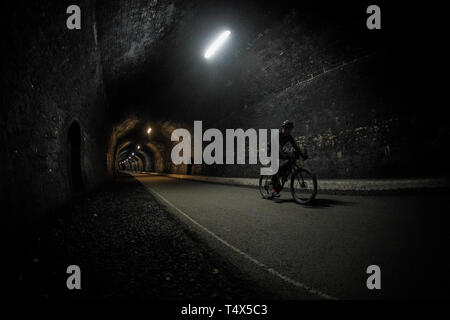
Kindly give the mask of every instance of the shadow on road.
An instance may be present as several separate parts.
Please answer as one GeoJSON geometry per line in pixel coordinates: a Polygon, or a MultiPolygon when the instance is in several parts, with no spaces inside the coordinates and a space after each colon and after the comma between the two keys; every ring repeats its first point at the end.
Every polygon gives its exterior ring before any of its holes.
{"type": "MultiPolygon", "coordinates": [[[[338,200],[334,199],[319,198],[314,200],[311,204],[305,205],[303,206],[310,208],[324,208],[338,206],[346,206],[353,205],[353,203],[351,202],[338,200]]],[[[276,203],[283,203],[290,202],[295,203],[294,199],[290,198],[292,199],[274,199],[273,201],[276,203]]]]}
{"type": "Polygon", "coordinates": [[[310,207],[318,207],[316,208],[325,207],[342,206],[346,206],[353,205],[353,203],[351,202],[333,199],[319,198],[320,199],[316,199],[312,202],[313,203],[307,206],[310,207]]]}

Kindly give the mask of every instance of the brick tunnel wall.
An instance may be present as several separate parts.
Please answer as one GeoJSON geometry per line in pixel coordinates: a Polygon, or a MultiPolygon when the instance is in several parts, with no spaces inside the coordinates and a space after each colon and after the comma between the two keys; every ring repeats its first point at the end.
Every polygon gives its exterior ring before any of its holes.
{"type": "MultiPolygon", "coordinates": [[[[217,128],[278,128],[283,120],[289,119],[295,123],[294,135],[297,141],[309,151],[310,159],[306,165],[323,178],[380,178],[436,176],[448,174],[447,164],[449,157],[442,152],[450,135],[448,126],[442,117],[442,106],[433,101],[432,95],[423,98],[428,89],[417,61],[427,58],[407,43],[393,43],[378,41],[377,35],[361,27],[347,37],[345,28],[329,26],[322,28],[300,23],[295,12],[291,12],[280,22],[272,24],[262,32],[241,51],[228,53],[240,61],[240,70],[234,73],[221,70],[215,74],[213,81],[218,97],[206,101],[210,106],[223,114],[221,118],[209,125],[217,128]]],[[[202,174],[223,176],[252,177],[259,173],[257,165],[206,166],[202,165],[202,174]]],[[[191,105],[205,105],[205,98],[200,95],[188,98],[191,105]]],[[[179,83],[185,83],[190,79],[186,76],[179,83]]]]}
{"type": "MultiPolygon", "coordinates": [[[[141,116],[147,112],[150,119],[159,117],[172,122],[182,120],[184,129],[195,120],[204,120],[205,127],[228,128],[277,128],[285,118],[295,122],[295,138],[308,149],[310,156],[308,164],[320,177],[332,178],[395,177],[429,176],[445,174],[447,158],[439,153],[449,135],[448,126],[439,118],[440,110],[431,99],[426,99],[426,107],[418,106],[417,92],[422,91],[423,78],[418,80],[413,77],[424,74],[416,62],[428,60],[417,47],[410,47],[412,38],[403,33],[395,34],[396,30],[387,24],[387,30],[368,30],[365,26],[366,17],[364,3],[359,6],[347,5],[352,11],[347,14],[347,8],[311,6],[305,4],[304,10],[290,8],[274,14],[268,12],[259,4],[251,4],[248,10],[242,10],[237,2],[222,8],[219,1],[205,1],[202,5],[190,7],[179,1],[135,3],[130,7],[118,1],[100,1],[99,39],[109,99],[117,104],[115,111],[124,118],[133,104],[141,116]],[[201,56],[202,39],[217,20],[231,24],[233,33],[230,45],[216,61],[206,62],[201,56]],[[345,13],[351,21],[338,18],[345,13]]],[[[239,176],[256,176],[259,166],[218,166],[194,165],[191,172],[212,175],[239,176]]],[[[165,163],[158,167],[161,171],[183,173],[188,172],[188,165],[175,166],[170,161],[170,132],[166,132],[159,144],[165,163]]],[[[116,143],[110,143],[110,155],[116,143]]],[[[426,41],[420,47],[427,48],[426,41]]]]}
{"type": "MultiPolygon", "coordinates": [[[[321,177],[336,178],[394,177],[415,175],[414,171],[419,163],[425,160],[424,155],[416,152],[420,145],[424,148],[431,141],[420,138],[411,119],[418,116],[411,113],[411,117],[401,116],[389,107],[398,102],[389,98],[383,88],[377,88],[372,80],[373,75],[379,75],[390,51],[364,56],[310,76],[310,79],[300,80],[281,90],[268,95],[253,105],[245,107],[239,114],[234,114],[223,120],[218,126],[223,128],[232,127],[236,122],[244,127],[263,128],[276,128],[284,119],[289,119],[295,123],[294,136],[299,144],[308,150],[310,157],[307,165],[321,177]]],[[[233,175],[253,175],[258,172],[256,166],[234,166],[225,168],[222,174],[233,175]]],[[[443,143],[440,133],[441,128],[436,128],[431,140],[437,146],[443,143]]],[[[382,74],[383,80],[390,75],[382,74]]]]}
{"type": "MultiPolygon", "coordinates": [[[[40,212],[63,203],[71,197],[68,156],[68,129],[75,120],[81,127],[82,175],[86,189],[92,189],[114,171],[116,146],[130,138],[122,135],[137,124],[123,122],[134,110],[141,116],[135,121],[144,126],[146,121],[164,119],[168,124],[160,140],[150,137],[148,148],[155,157],[155,171],[187,173],[188,165],[174,166],[170,161],[170,130],[181,127],[188,128],[194,120],[205,120],[204,128],[276,128],[285,118],[295,121],[295,138],[308,148],[311,158],[307,164],[321,177],[410,177],[448,174],[448,156],[441,155],[449,136],[448,125],[432,94],[425,100],[416,96],[432,80],[419,77],[432,61],[421,54],[430,47],[425,38],[421,40],[423,50],[410,57],[416,51],[401,44],[378,41],[379,37],[359,22],[357,26],[319,20],[295,10],[272,17],[263,10],[241,10],[237,4],[223,19],[234,23],[236,34],[234,42],[219,60],[208,65],[201,56],[202,38],[214,19],[201,20],[204,12],[200,5],[185,5],[186,1],[144,2],[99,1],[95,3],[87,0],[77,3],[82,9],[82,31],[69,31],[66,27],[68,1],[34,4],[20,2],[2,3],[2,11],[10,13],[5,21],[8,47],[2,60],[2,98],[0,147],[2,204],[13,210],[40,212]],[[245,24],[253,18],[261,22],[245,24]],[[427,63],[414,65],[414,59],[427,63]],[[119,126],[112,126],[110,116],[119,126]]],[[[258,166],[218,166],[192,165],[192,174],[235,176],[257,176],[258,166]]],[[[207,1],[210,9],[216,7],[216,1],[207,1]]],[[[224,11],[219,7],[214,10],[214,17],[224,11]]]]}
{"type": "Polygon", "coordinates": [[[74,121],[79,123],[81,130],[81,171],[85,190],[91,190],[106,178],[105,153],[106,139],[108,126],[99,51],[96,43],[95,14],[91,1],[78,1],[78,5],[82,8],[82,30],[69,31],[66,27],[66,9],[71,3],[64,1],[49,3],[24,3],[20,1],[14,3],[3,4],[5,12],[9,12],[7,47],[3,48],[7,55],[2,61],[8,61],[2,68],[3,73],[2,80],[2,105],[0,121],[2,132],[0,139],[1,178],[0,185],[3,205],[8,209],[3,213],[14,214],[21,211],[28,218],[33,218],[41,212],[62,204],[71,197],[70,174],[68,155],[68,129],[74,121]]]}

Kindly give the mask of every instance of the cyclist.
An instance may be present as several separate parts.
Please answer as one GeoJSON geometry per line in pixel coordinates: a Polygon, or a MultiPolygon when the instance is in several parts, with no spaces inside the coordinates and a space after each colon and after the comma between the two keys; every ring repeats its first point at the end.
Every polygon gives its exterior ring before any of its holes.
{"type": "Polygon", "coordinates": [[[286,168],[289,161],[285,160],[292,160],[297,159],[300,155],[305,161],[308,157],[308,154],[302,152],[296,142],[291,133],[294,127],[293,123],[289,120],[285,120],[282,124],[279,136],[279,154],[280,164],[278,173],[272,176],[272,197],[280,197],[279,189],[278,180],[279,182],[278,176],[283,176],[286,168]],[[283,150],[283,147],[289,142],[294,149],[294,152],[288,153],[283,150]]]}

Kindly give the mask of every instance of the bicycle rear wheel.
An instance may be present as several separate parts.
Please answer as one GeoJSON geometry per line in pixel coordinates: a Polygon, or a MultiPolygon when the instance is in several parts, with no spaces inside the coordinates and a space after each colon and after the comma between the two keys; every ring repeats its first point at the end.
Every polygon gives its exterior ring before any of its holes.
{"type": "Polygon", "coordinates": [[[307,204],[311,203],[314,199],[317,193],[317,180],[316,176],[307,169],[303,168],[299,168],[291,177],[291,190],[292,196],[297,203],[302,204],[307,204]]]}
{"type": "Polygon", "coordinates": [[[268,199],[272,197],[272,176],[268,175],[270,176],[261,175],[259,181],[259,190],[261,194],[264,199],[268,199]]]}

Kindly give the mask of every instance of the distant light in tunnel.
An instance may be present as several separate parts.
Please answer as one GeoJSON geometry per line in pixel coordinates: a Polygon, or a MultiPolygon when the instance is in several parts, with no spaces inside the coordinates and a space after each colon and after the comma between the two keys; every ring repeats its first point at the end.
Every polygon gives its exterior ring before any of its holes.
{"type": "Polygon", "coordinates": [[[140,145],[138,145],[137,147],[138,151],[140,149],[140,145]]]}
{"type": "Polygon", "coordinates": [[[223,44],[226,40],[230,34],[231,32],[227,30],[222,33],[221,33],[219,37],[215,39],[205,52],[204,57],[207,59],[209,59],[223,44]]]}
{"type": "Polygon", "coordinates": [[[136,153],[132,152],[132,156],[136,155],[134,154],[136,153]]]}
{"type": "Polygon", "coordinates": [[[150,133],[152,129],[149,127],[147,131],[147,134],[151,134],[150,133]]]}

